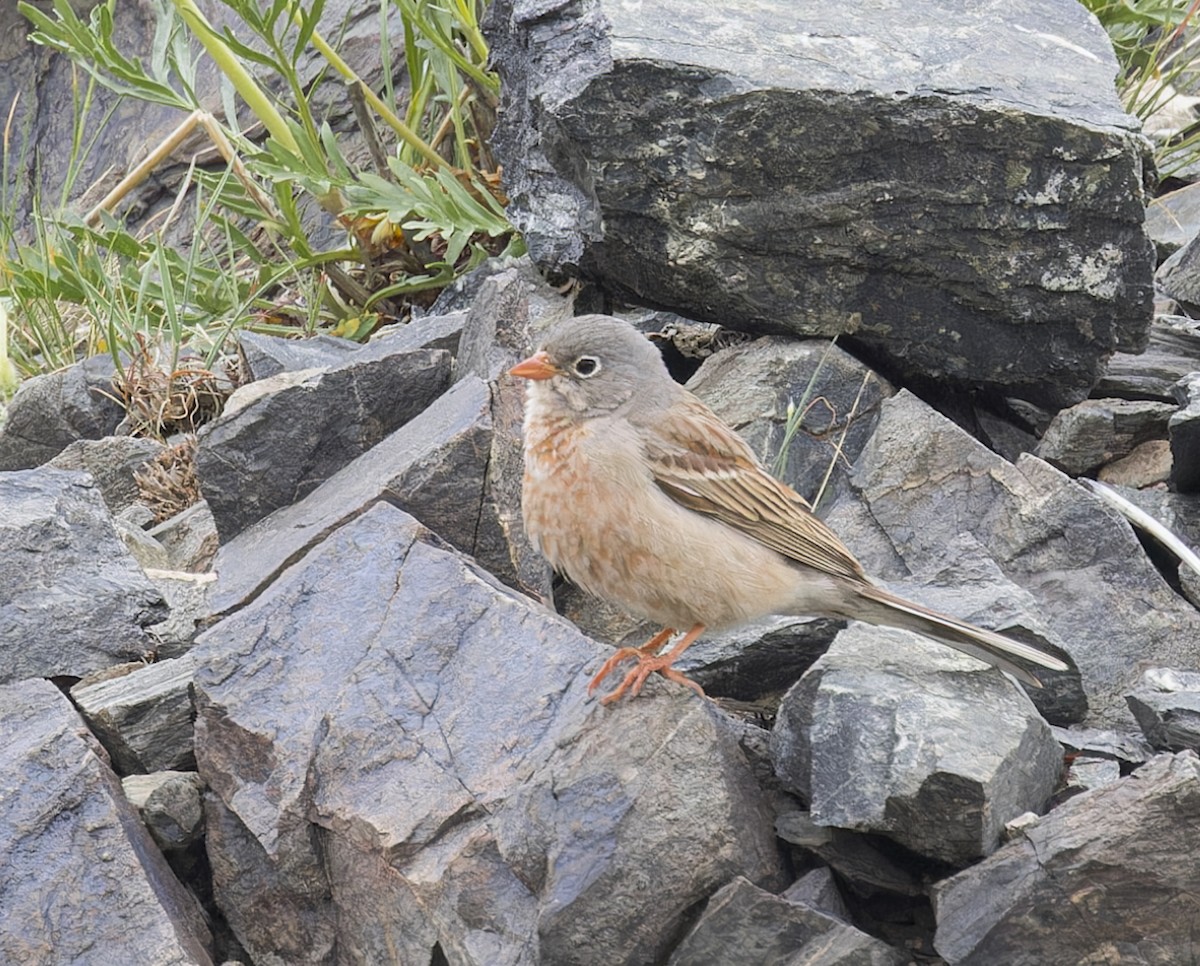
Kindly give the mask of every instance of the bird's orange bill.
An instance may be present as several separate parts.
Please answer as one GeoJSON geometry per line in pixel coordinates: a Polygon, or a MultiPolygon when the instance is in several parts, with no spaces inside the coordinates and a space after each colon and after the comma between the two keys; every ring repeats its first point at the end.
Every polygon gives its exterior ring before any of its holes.
{"type": "Polygon", "coordinates": [[[545,380],[559,374],[563,371],[553,363],[549,355],[543,351],[539,351],[516,365],[509,370],[509,375],[532,380],[545,380]]]}

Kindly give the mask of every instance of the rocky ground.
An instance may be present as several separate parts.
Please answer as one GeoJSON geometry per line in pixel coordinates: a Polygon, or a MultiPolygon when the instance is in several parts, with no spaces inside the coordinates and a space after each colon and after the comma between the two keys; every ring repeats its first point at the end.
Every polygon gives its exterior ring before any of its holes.
{"type": "MultiPolygon", "coordinates": [[[[530,5],[497,0],[489,30],[507,89],[499,146],[533,259],[487,265],[445,293],[428,313],[365,344],[243,335],[223,412],[192,438],[159,443],[131,435],[111,397],[112,360],[94,359],[24,384],[0,428],[0,765],[0,960],[17,963],[473,964],[1174,964],[1200,956],[1200,577],[1186,556],[1200,541],[1200,332],[1190,318],[1192,240],[1142,225],[1143,142],[1107,93],[1114,67],[1098,27],[1072,2],[956,14],[931,49],[870,6],[833,32],[799,18],[792,40],[764,30],[710,45],[712,8],[671,0],[651,29],[615,4],[530,5]],[[586,689],[612,645],[642,640],[648,630],[557,580],[523,537],[519,508],[522,386],[504,373],[560,317],[614,310],[654,337],[672,369],[817,507],[876,578],[903,595],[1050,649],[1070,665],[1035,689],[915,635],[822,619],[779,618],[699,641],[682,665],[709,697],[656,678],[637,699],[602,708],[586,689]],[[770,35],[775,52],[730,56],[770,35]],[[573,295],[544,277],[579,275],[573,295]],[[804,413],[789,439],[788,410],[804,413]]],[[[947,13],[934,3],[913,13],[945,26],[947,13]]]]}

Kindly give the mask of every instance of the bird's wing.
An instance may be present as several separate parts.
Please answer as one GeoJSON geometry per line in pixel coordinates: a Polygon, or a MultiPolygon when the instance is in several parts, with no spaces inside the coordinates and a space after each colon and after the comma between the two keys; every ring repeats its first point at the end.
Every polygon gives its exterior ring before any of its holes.
{"type": "Polygon", "coordinates": [[[784,556],[816,569],[857,581],[866,579],[861,566],[832,530],[817,518],[801,496],[763,469],[748,446],[697,398],[687,395],[681,404],[672,405],[661,419],[644,428],[647,458],[657,485],[676,502],[696,512],[706,514],[754,538],[784,556]]]}

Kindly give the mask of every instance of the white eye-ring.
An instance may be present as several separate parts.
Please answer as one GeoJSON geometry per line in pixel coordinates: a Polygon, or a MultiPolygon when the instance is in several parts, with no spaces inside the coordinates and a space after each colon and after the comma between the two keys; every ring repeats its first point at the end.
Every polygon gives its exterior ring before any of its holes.
{"type": "Polygon", "coordinates": [[[589,378],[600,372],[601,366],[599,359],[593,356],[584,355],[574,361],[572,368],[575,374],[582,378],[589,378]]]}

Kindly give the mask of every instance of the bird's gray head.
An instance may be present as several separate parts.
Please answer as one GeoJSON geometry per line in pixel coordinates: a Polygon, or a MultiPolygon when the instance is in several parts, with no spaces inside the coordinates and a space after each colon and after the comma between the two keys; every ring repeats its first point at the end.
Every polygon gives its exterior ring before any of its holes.
{"type": "Polygon", "coordinates": [[[554,402],[582,418],[604,415],[620,409],[637,395],[640,407],[652,408],[659,399],[665,402],[677,387],[667,371],[659,350],[627,322],[607,316],[587,315],[566,320],[554,326],[545,334],[536,353],[510,370],[511,374],[531,380],[538,395],[552,394],[554,402]]]}

